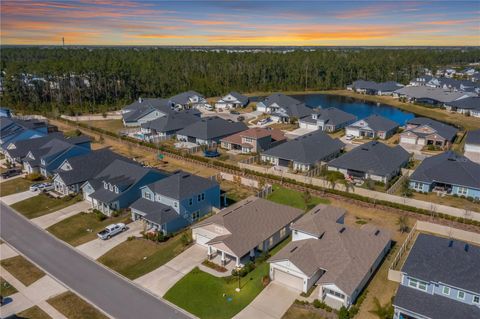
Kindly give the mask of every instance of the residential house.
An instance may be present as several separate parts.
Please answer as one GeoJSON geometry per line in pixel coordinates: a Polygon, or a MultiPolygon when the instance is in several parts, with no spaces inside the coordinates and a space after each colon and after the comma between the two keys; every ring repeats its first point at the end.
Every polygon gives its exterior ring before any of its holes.
{"type": "Polygon", "coordinates": [[[433,106],[443,106],[444,104],[458,100],[472,96],[476,96],[475,93],[459,91],[454,91],[447,89],[434,87],[424,86],[408,86],[395,91],[393,95],[394,97],[406,99],[408,102],[426,104],[433,106]]]}
{"type": "Polygon", "coordinates": [[[200,93],[190,90],[191,91],[184,92],[171,97],[169,100],[170,105],[177,109],[183,109],[196,108],[204,106],[208,104],[207,100],[200,93]]]}
{"type": "Polygon", "coordinates": [[[23,159],[24,170],[28,173],[39,173],[45,177],[51,177],[56,169],[67,159],[76,156],[82,155],[91,152],[90,144],[91,140],[89,136],[79,136],[77,137],[68,139],[60,138],[55,138],[37,148],[31,148],[27,154],[23,159]]]}
{"type": "MultiPolygon", "coordinates": [[[[435,83],[435,81],[439,81],[437,79],[430,75],[422,75],[424,76],[419,76],[415,78],[410,81],[409,86],[432,86],[432,83],[435,83]]],[[[437,87],[435,86],[437,85],[433,84],[434,87],[437,87]]]]}
{"type": "Polygon", "coordinates": [[[10,118],[12,117],[11,110],[7,108],[1,107],[0,108],[0,117],[5,117],[10,118]]]}
{"type": "Polygon", "coordinates": [[[169,115],[141,124],[141,133],[146,141],[153,141],[159,138],[168,138],[173,136],[180,130],[200,120],[200,112],[195,109],[190,109],[169,114],[169,115]]]}
{"type": "Polygon", "coordinates": [[[257,103],[256,107],[258,111],[271,115],[271,119],[276,122],[280,122],[287,123],[298,120],[304,117],[311,115],[312,110],[303,103],[292,97],[280,93],[276,93],[267,97],[261,102],[257,103]]]}
{"type": "Polygon", "coordinates": [[[213,208],[220,208],[220,185],[215,181],[185,172],[179,171],[165,178],[142,187],[141,190],[142,196],[130,206],[132,214],[132,220],[144,220],[150,229],[160,231],[165,235],[175,232],[191,224],[211,212],[213,208]]]}
{"type": "Polygon", "coordinates": [[[81,187],[83,193],[84,199],[92,204],[92,208],[96,209],[109,216],[115,211],[127,208],[142,196],[141,188],[146,185],[153,183],[168,176],[165,172],[150,168],[140,166],[139,164],[116,159],[93,178],[84,183],[81,187]]]}
{"type": "Polygon", "coordinates": [[[472,161],[467,158],[452,151],[448,151],[425,159],[422,162],[410,176],[410,188],[416,191],[427,193],[432,191],[445,194],[454,195],[471,198],[478,200],[480,199],[480,165],[472,161]]]}
{"type": "Polygon", "coordinates": [[[445,103],[445,105],[446,109],[450,111],[460,113],[469,116],[476,117],[480,117],[480,97],[468,97],[462,99],[450,102],[445,103]]]}
{"type": "Polygon", "coordinates": [[[30,150],[39,148],[53,139],[64,139],[63,133],[58,132],[54,132],[41,137],[32,138],[32,139],[21,140],[13,142],[8,142],[3,152],[7,161],[11,163],[15,163],[22,164],[24,159],[30,150]]]}
{"type": "Polygon", "coordinates": [[[466,80],[460,80],[448,78],[439,78],[438,80],[440,88],[447,89],[454,91],[469,92],[476,93],[480,93],[480,85],[472,81],[466,80]]]}
{"type": "Polygon", "coordinates": [[[290,225],[302,215],[303,211],[299,209],[279,204],[263,199],[251,196],[192,226],[192,236],[197,244],[207,247],[208,251],[208,258],[225,266],[233,264],[237,267],[243,266],[247,262],[263,252],[267,252],[291,234],[290,225]]]}
{"type": "Polygon", "coordinates": [[[261,160],[277,166],[288,167],[300,171],[307,171],[317,166],[322,162],[328,161],[338,156],[342,151],[345,145],[338,139],[334,139],[322,131],[316,131],[299,137],[279,145],[261,153],[261,160]]]}
{"type": "Polygon", "coordinates": [[[257,127],[248,129],[221,139],[221,147],[230,150],[238,150],[242,153],[246,154],[251,153],[258,153],[269,149],[286,141],[286,138],[284,134],[281,130],[269,128],[261,128],[257,127]]]}
{"type": "Polygon", "coordinates": [[[394,312],[393,319],[424,319],[428,318],[441,319],[451,319],[455,318],[470,319],[480,318],[480,265],[480,247],[472,244],[428,234],[419,234],[401,270],[401,282],[393,302],[394,312]]]}
{"type": "Polygon", "coordinates": [[[464,152],[464,156],[475,162],[480,163],[480,129],[478,129],[474,131],[469,131],[465,139],[464,152]]]}
{"type": "Polygon", "coordinates": [[[328,170],[333,171],[338,171],[344,174],[345,178],[351,180],[362,180],[369,179],[383,183],[387,183],[394,177],[401,173],[401,168],[407,165],[411,155],[400,146],[391,147],[377,141],[372,141],[359,146],[328,163],[328,170]]]}
{"type": "Polygon", "coordinates": [[[138,100],[122,109],[123,124],[128,127],[134,127],[139,126],[150,121],[166,116],[173,112],[168,100],[164,99],[156,98],[139,98],[138,100]]]}
{"type": "Polygon", "coordinates": [[[315,130],[321,130],[327,132],[333,132],[342,129],[347,126],[353,123],[357,120],[356,116],[346,112],[334,107],[330,107],[325,109],[319,108],[314,109],[310,117],[304,117],[299,120],[299,124],[300,128],[303,128],[315,130]]]}
{"type": "Polygon", "coordinates": [[[400,144],[416,145],[420,145],[424,146],[428,145],[432,145],[443,148],[447,148],[452,144],[456,137],[458,130],[454,127],[432,119],[423,117],[417,117],[406,122],[406,130],[400,134],[400,144]]]}
{"type": "Polygon", "coordinates": [[[243,122],[232,122],[216,116],[213,117],[203,118],[184,128],[178,131],[176,135],[178,141],[185,141],[195,143],[201,145],[210,145],[218,143],[223,138],[248,129],[248,128],[243,122]]]}
{"type": "Polygon", "coordinates": [[[359,138],[359,137],[387,139],[396,133],[399,127],[399,124],[391,120],[376,114],[372,114],[366,118],[358,121],[346,127],[346,135],[350,135],[359,138]]]}
{"type": "Polygon", "coordinates": [[[378,83],[373,81],[358,80],[353,82],[351,86],[354,91],[358,93],[373,95],[392,95],[394,91],[399,89],[403,87],[403,85],[393,81],[382,82],[378,83]]]}
{"type": "Polygon", "coordinates": [[[81,192],[81,186],[87,181],[92,179],[96,176],[115,160],[117,159],[129,162],[134,162],[114,152],[107,148],[102,148],[104,149],[94,150],[85,154],[68,158],[63,161],[59,168],[54,171],[53,178],[53,183],[55,191],[63,195],[75,194],[81,192]]]}
{"type": "Polygon", "coordinates": [[[307,293],[314,284],[320,288],[313,292],[313,297],[322,301],[335,309],[339,309],[343,306],[347,308],[354,303],[373,274],[378,267],[389,250],[391,245],[391,236],[387,231],[368,224],[358,228],[344,225],[345,209],[326,205],[318,205],[291,225],[292,233],[292,241],[267,261],[270,263],[270,277],[273,282],[277,282],[302,292],[307,293]]]}
{"type": "Polygon", "coordinates": [[[235,91],[231,91],[231,92],[219,99],[215,104],[215,108],[220,109],[229,109],[247,106],[249,102],[249,98],[235,91]]]}
{"type": "Polygon", "coordinates": [[[28,139],[44,136],[48,134],[48,126],[47,122],[35,120],[22,120],[15,118],[4,117],[0,117],[0,144],[3,151],[8,144],[18,141],[28,139]]]}

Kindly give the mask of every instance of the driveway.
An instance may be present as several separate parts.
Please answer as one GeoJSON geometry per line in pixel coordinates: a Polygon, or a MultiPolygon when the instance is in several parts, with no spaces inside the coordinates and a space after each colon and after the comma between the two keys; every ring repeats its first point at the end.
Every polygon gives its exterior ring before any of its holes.
{"type": "Polygon", "coordinates": [[[196,244],[174,258],[164,265],[153,271],[141,277],[134,280],[136,283],[149,290],[157,296],[161,297],[184,276],[206,259],[207,253],[207,248],[196,244]]]}
{"type": "Polygon", "coordinates": [[[4,203],[8,205],[12,205],[13,204],[38,195],[40,193],[38,192],[32,192],[28,190],[26,191],[14,194],[9,195],[4,197],[1,197],[0,200],[4,203]]]}
{"type": "Polygon", "coordinates": [[[465,151],[464,156],[468,158],[472,161],[480,164],[480,153],[470,152],[466,152],[465,151]]]}
{"type": "Polygon", "coordinates": [[[302,128],[298,128],[285,134],[287,138],[292,139],[296,138],[300,136],[307,135],[305,134],[311,133],[316,131],[318,130],[312,129],[302,128]]]}
{"type": "Polygon", "coordinates": [[[93,259],[97,259],[118,245],[125,241],[128,237],[133,236],[139,235],[143,228],[143,222],[139,220],[138,221],[127,224],[128,230],[117,235],[107,240],[103,240],[99,238],[96,239],[76,247],[78,249],[88,256],[93,259]]]}
{"type": "Polygon", "coordinates": [[[91,208],[91,204],[86,201],[83,201],[67,207],[55,212],[38,217],[31,220],[35,224],[44,229],[45,229],[65,219],[84,211],[84,212],[91,208]]]}
{"type": "Polygon", "coordinates": [[[291,288],[287,287],[275,282],[271,282],[251,303],[234,317],[238,319],[261,318],[272,319],[281,318],[293,303],[299,296],[300,292],[291,288]]]}

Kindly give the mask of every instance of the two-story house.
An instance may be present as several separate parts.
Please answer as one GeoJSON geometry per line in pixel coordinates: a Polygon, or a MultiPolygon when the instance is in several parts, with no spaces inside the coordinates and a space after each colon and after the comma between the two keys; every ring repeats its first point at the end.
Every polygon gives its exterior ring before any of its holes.
{"type": "Polygon", "coordinates": [[[48,134],[49,127],[47,123],[43,121],[33,120],[22,120],[14,118],[6,117],[0,117],[0,143],[2,150],[10,143],[18,141],[44,136],[48,134]]]}
{"type": "Polygon", "coordinates": [[[325,109],[319,108],[314,109],[310,117],[305,117],[299,120],[299,124],[300,128],[304,128],[314,130],[321,130],[327,132],[333,132],[341,129],[355,122],[357,118],[356,116],[346,112],[334,107],[330,107],[325,109]]]}
{"type": "Polygon", "coordinates": [[[175,95],[169,98],[170,105],[176,109],[183,109],[196,108],[204,106],[208,104],[208,103],[204,96],[197,92],[192,90],[175,95]]]}
{"type": "Polygon", "coordinates": [[[266,97],[262,102],[257,103],[256,110],[271,115],[271,119],[276,122],[280,122],[287,123],[293,120],[298,120],[304,117],[311,115],[312,110],[308,107],[302,102],[292,97],[280,93],[276,93],[266,97]]]}
{"type": "Polygon", "coordinates": [[[253,153],[258,153],[269,149],[286,141],[286,138],[284,134],[281,130],[268,128],[250,128],[250,129],[237,133],[221,139],[221,147],[230,150],[237,150],[244,154],[253,153]]]}
{"type": "Polygon", "coordinates": [[[139,98],[138,100],[129,105],[122,109],[122,118],[124,126],[131,127],[139,126],[143,124],[168,115],[173,112],[169,102],[167,99],[153,98],[139,98]]]}
{"type": "Polygon", "coordinates": [[[44,136],[30,139],[23,140],[12,142],[8,142],[3,152],[7,161],[11,163],[17,163],[22,164],[23,160],[30,150],[37,149],[41,147],[45,144],[56,138],[60,139],[64,139],[63,133],[58,132],[54,132],[56,133],[51,133],[44,136]]]}
{"type": "Polygon", "coordinates": [[[394,319],[480,319],[480,247],[475,245],[447,238],[426,234],[419,234],[401,270],[402,274],[400,284],[393,303],[394,309],[394,319]]]}
{"type": "Polygon", "coordinates": [[[220,185],[215,181],[185,172],[179,171],[165,178],[144,186],[141,189],[141,197],[130,206],[133,221],[140,219],[145,221],[149,228],[161,232],[166,235],[177,231],[191,224],[211,211],[213,207],[220,208],[220,185]]]}
{"type": "Polygon", "coordinates": [[[166,138],[171,137],[177,133],[180,130],[200,120],[201,114],[198,110],[194,109],[190,109],[177,112],[171,113],[169,115],[141,124],[141,132],[145,140],[154,141],[159,138],[166,138]]]}

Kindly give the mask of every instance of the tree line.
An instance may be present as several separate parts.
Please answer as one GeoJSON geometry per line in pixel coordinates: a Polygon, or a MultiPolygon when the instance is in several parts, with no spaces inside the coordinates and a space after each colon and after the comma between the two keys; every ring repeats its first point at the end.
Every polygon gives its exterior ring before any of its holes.
{"type": "Polygon", "coordinates": [[[460,65],[480,61],[480,49],[476,48],[460,50],[445,49],[319,49],[314,51],[298,50],[286,53],[270,52],[243,52],[233,53],[222,51],[197,51],[156,48],[34,48],[2,48],[1,63],[3,90],[1,105],[28,112],[74,114],[111,110],[132,102],[139,97],[168,97],[186,90],[195,90],[207,96],[218,96],[233,90],[244,92],[302,91],[344,88],[348,84],[358,79],[381,81],[391,80],[404,83],[423,73],[424,68],[435,70],[446,65],[460,65]]]}

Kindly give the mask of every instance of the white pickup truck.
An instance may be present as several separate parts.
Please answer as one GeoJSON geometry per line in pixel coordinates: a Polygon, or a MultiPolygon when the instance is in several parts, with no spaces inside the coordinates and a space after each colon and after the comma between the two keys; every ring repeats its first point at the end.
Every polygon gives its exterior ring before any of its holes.
{"type": "Polygon", "coordinates": [[[121,223],[116,223],[118,224],[112,224],[108,226],[103,230],[98,233],[97,234],[97,235],[100,239],[105,240],[109,239],[115,235],[119,233],[127,230],[127,228],[125,224],[121,223]]]}

